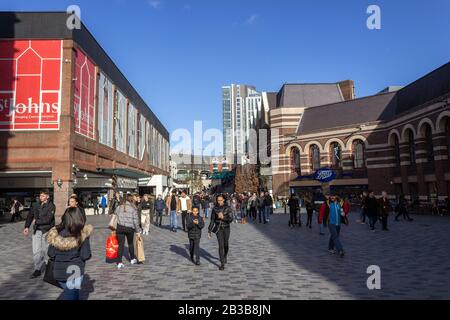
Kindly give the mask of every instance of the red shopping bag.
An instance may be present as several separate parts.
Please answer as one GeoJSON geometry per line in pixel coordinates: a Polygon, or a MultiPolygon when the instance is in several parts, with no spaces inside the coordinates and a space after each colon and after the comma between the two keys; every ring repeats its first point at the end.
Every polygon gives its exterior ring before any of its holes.
{"type": "Polygon", "coordinates": [[[106,241],[106,258],[110,260],[118,258],[118,241],[116,236],[115,233],[112,233],[111,236],[108,237],[106,241]]]}

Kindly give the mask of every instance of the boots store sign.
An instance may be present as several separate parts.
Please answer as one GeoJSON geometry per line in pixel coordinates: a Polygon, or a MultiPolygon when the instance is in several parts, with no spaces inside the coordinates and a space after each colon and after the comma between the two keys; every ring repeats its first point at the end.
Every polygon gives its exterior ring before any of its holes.
{"type": "Polygon", "coordinates": [[[336,175],[335,171],[328,169],[319,169],[321,170],[317,170],[314,175],[314,179],[323,183],[331,182],[332,181],[336,179],[336,175]]]}
{"type": "Polygon", "coordinates": [[[61,103],[62,40],[0,40],[0,131],[47,130],[59,130],[61,103]]]}

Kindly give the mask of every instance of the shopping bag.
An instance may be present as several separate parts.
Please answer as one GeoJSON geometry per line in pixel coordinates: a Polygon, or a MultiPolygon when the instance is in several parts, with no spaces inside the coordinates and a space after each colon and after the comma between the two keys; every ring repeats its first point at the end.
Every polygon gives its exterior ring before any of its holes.
{"type": "Polygon", "coordinates": [[[118,257],[118,247],[119,247],[117,238],[115,234],[114,233],[106,239],[106,258],[110,260],[117,259],[118,257]]]}
{"type": "Polygon", "coordinates": [[[140,262],[145,262],[144,243],[142,237],[138,233],[135,237],[134,242],[134,246],[136,257],[139,263],[140,262]]]}
{"type": "Polygon", "coordinates": [[[43,279],[43,281],[59,288],[61,288],[60,284],[59,283],[54,277],[54,266],[55,262],[54,259],[49,259],[47,263],[46,269],[45,272],[43,279]]]}

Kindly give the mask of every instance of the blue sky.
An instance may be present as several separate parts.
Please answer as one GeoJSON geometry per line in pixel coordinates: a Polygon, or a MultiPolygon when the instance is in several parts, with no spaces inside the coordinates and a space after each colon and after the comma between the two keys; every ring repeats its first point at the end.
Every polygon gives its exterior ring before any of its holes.
{"type": "Polygon", "coordinates": [[[221,86],[232,83],[254,84],[260,91],[277,91],[285,82],[333,82],[346,79],[354,80],[358,97],[376,93],[388,85],[404,85],[450,61],[450,0],[415,1],[411,0],[352,0],[340,1],[328,0],[312,1],[290,0],[100,0],[93,1],[56,0],[0,0],[0,10],[35,11],[65,11],[70,4],[80,5],[82,20],[106,51],[161,120],[171,132],[180,127],[192,131],[194,120],[203,120],[203,129],[214,128],[222,129],[221,86]],[[367,7],[373,3],[381,7],[381,30],[370,30],[366,27],[367,7]]]}

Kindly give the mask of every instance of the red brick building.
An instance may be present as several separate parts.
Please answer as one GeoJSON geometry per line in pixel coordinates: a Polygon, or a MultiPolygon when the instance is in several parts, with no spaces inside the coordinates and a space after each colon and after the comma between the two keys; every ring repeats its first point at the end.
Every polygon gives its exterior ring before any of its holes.
{"type": "MultiPolygon", "coordinates": [[[[302,192],[319,188],[321,184],[310,176],[319,168],[333,169],[338,177],[330,183],[331,188],[342,193],[353,193],[369,188],[380,194],[384,189],[392,197],[402,194],[413,200],[427,201],[437,198],[444,200],[450,194],[450,62],[401,89],[396,91],[387,90],[376,95],[357,99],[351,98],[322,105],[317,104],[304,108],[304,95],[286,92],[290,97],[290,105],[286,107],[270,93],[262,101],[269,105],[270,129],[278,129],[280,133],[277,137],[272,133],[272,150],[277,150],[272,159],[273,189],[275,194],[287,195],[291,192],[302,192]]],[[[327,95],[336,88],[322,88],[321,95],[327,95]]]]}
{"type": "Polygon", "coordinates": [[[2,203],[11,195],[18,195],[28,202],[40,188],[51,188],[59,216],[66,205],[69,196],[73,191],[103,194],[111,187],[111,179],[117,180],[117,189],[135,190],[139,187],[138,180],[156,175],[169,176],[169,133],[84,25],[79,29],[70,30],[66,24],[68,17],[66,13],[15,13],[1,12],[0,17],[0,195],[2,203]]]}

